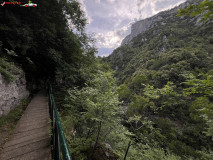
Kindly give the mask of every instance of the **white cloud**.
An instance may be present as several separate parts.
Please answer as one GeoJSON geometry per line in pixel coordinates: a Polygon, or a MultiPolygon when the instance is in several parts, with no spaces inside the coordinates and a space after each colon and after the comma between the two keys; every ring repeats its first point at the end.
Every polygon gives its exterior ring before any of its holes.
{"type": "Polygon", "coordinates": [[[106,54],[98,55],[98,56],[102,57],[106,57],[110,54],[107,53],[106,54]]]}
{"type": "Polygon", "coordinates": [[[87,27],[87,31],[95,33],[96,43],[98,48],[115,48],[120,46],[121,42],[128,33],[129,33],[131,24],[136,21],[150,17],[159,12],[165,10],[169,9],[187,0],[127,0],[78,0],[82,3],[82,8],[85,12],[88,19],[90,23],[87,27]]]}
{"type": "MultiPolygon", "coordinates": [[[[87,12],[86,5],[85,5],[84,0],[78,0],[78,1],[81,4],[81,9],[84,13],[87,20],[88,25],[89,24],[92,23],[93,19],[88,15],[88,11],[87,12]]],[[[96,0],[97,2],[98,0],[96,0]]],[[[99,1],[100,1],[100,0],[99,1]]]]}
{"type": "Polygon", "coordinates": [[[111,3],[115,2],[115,0],[106,0],[111,3]]]}
{"type": "Polygon", "coordinates": [[[176,6],[177,6],[186,1],[187,0],[159,0],[155,1],[155,2],[153,6],[153,10],[154,12],[152,13],[157,14],[159,12],[164,11],[162,10],[167,10],[176,6]]]}
{"type": "Polygon", "coordinates": [[[101,0],[95,0],[96,3],[100,3],[101,0]]]}
{"type": "Polygon", "coordinates": [[[117,36],[116,32],[112,31],[107,32],[109,33],[103,34],[105,33],[100,33],[96,34],[95,38],[97,39],[97,46],[101,48],[114,48],[120,45],[120,40],[122,39],[118,36],[117,36]]]}
{"type": "Polygon", "coordinates": [[[130,30],[130,24],[126,26],[125,26],[120,29],[112,31],[110,31],[106,33],[99,33],[95,34],[94,38],[95,37],[97,41],[97,43],[96,43],[99,48],[115,48],[119,46],[120,46],[122,39],[130,33],[129,28],[130,30]]]}

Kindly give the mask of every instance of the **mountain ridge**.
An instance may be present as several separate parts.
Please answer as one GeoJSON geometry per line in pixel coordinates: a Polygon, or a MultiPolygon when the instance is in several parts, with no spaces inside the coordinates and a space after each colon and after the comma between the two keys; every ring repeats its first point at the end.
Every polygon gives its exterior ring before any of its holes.
{"type": "MultiPolygon", "coordinates": [[[[178,9],[182,9],[187,7],[188,5],[193,4],[197,4],[203,0],[194,1],[192,0],[187,0],[187,1],[181,4],[180,5],[168,10],[160,12],[157,14],[151,17],[144,19],[138,21],[133,24],[132,23],[131,29],[131,33],[124,38],[121,43],[121,46],[128,44],[132,39],[138,35],[138,34],[143,33],[154,26],[157,22],[162,21],[164,19],[166,19],[172,16],[174,16],[174,14],[177,14],[178,9]]],[[[167,23],[163,22],[159,25],[167,25],[165,24],[167,23]]],[[[199,20],[200,22],[200,20],[199,18],[196,22],[197,25],[199,20]]]]}
{"type": "MultiPolygon", "coordinates": [[[[165,11],[160,13],[154,16],[156,17],[160,15],[162,16],[162,20],[157,21],[153,23],[152,27],[148,28],[144,32],[140,33],[134,37],[124,45],[122,45],[114,50],[112,54],[105,59],[111,64],[112,68],[116,70],[116,75],[122,84],[125,80],[127,75],[131,77],[139,72],[140,66],[144,65],[149,62],[150,58],[155,59],[161,56],[161,54],[166,52],[170,53],[170,51],[178,49],[183,50],[187,48],[200,48],[199,44],[200,45],[206,45],[207,51],[204,52],[211,52],[211,46],[210,42],[211,40],[212,24],[211,20],[203,22],[200,22],[202,15],[193,17],[187,15],[182,17],[177,16],[177,7],[176,10],[172,9],[169,11],[165,11]]],[[[191,0],[179,5],[183,7],[189,2],[191,2],[191,0]]]]}

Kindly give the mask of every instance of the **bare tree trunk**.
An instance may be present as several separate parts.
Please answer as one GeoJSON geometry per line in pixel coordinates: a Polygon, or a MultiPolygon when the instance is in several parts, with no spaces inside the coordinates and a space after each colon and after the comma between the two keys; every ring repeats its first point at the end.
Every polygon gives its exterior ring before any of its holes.
{"type": "Polygon", "coordinates": [[[90,128],[87,134],[85,142],[87,139],[88,139],[90,134],[91,128],[90,128]]]}
{"type": "Polygon", "coordinates": [[[92,156],[93,156],[98,143],[100,135],[100,133],[102,125],[102,121],[99,122],[98,132],[95,144],[93,149],[92,156]]]}
{"type": "Polygon", "coordinates": [[[129,141],[129,143],[124,157],[124,160],[126,160],[127,155],[130,147],[131,145],[131,141],[129,141]]]}

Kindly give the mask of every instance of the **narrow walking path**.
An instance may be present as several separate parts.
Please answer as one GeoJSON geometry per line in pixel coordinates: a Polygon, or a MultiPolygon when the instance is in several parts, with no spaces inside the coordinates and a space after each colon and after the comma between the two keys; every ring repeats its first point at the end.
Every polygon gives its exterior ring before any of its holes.
{"type": "Polygon", "coordinates": [[[36,94],[28,106],[20,120],[18,122],[14,130],[12,135],[10,136],[8,141],[4,144],[3,148],[0,153],[0,160],[51,160],[50,134],[49,133],[50,128],[49,119],[48,101],[47,100],[44,91],[40,91],[37,95],[36,94]]]}

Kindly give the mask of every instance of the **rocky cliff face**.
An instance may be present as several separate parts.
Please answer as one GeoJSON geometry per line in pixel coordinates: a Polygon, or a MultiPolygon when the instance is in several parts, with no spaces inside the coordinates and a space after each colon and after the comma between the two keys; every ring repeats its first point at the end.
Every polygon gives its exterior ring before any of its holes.
{"type": "Polygon", "coordinates": [[[26,88],[26,82],[25,78],[24,73],[20,73],[16,75],[14,75],[16,78],[13,82],[7,83],[1,73],[0,74],[0,117],[7,114],[13,109],[18,106],[18,105],[22,99],[26,98],[29,96],[29,92],[26,88]]]}
{"type": "MultiPolygon", "coordinates": [[[[212,42],[211,40],[213,21],[209,20],[210,21],[200,22],[202,15],[197,16],[193,17],[186,15],[188,16],[177,17],[177,8],[184,8],[189,5],[192,1],[188,1],[175,8],[158,14],[150,18],[143,20],[139,21],[132,25],[132,31],[130,35],[125,38],[121,46],[114,50],[112,54],[108,56],[105,60],[111,64],[112,68],[116,70],[116,75],[121,83],[125,82],[128,76],[134,78],[135,75],[143,73],[148,70],[155,70],[160,68],[162,64],[160,60],[158,61],[162,55],[167,55],[167,56],[179,53],[184,52],[190,48],[197,51],[201,50],[200,46],[207,51],[201,51],[202,54],[208,54],[212,53],[212,42]]],[[[164,73],[168,73],[168,71],[160,73],[159,77],[164,73]]],[[[154,72],[148,76],[155,76],[154,72]]],[[[166,70],[168,66],[167,66],[161,70],[166,70]]],[[[200,0],[197,0],[196,3],[200,3],[200,0]]],[[[172,76],[174,71],[170,71],[172,76]]],[[[158,79],[163,79],[166,77],[162,77],[158,79]]],[[[166,82],[168,79],[163,80],[166,82]]],[[[187,53],[191,55],[191,52],[187,53]]],[[[181,67],[184,64],[180,64],[181,67]]]]}
{"type": "Polygon", "coordinates": [[[141,20],[133,24],[131,28],[131,34],[126,37],[125,38],[122,42],[121,45],[124,45],[129,43],[132,39],[138,35],[138,34],[143,33],[152,28],[156,26],[157,25],[161,25],[158,27],[166,25],[166,21],[171,18],[177,15],[178,8],[179,9],[185,8],[190,4],[196,4],[200,2],[202,0],[193,1],[195,0],[187,0],[186,2],[172,9],[167,11],[161,12],[154,16],[143,20],[141,20]],[[159,22],[161,23],[158,23],[159,22]]]}

